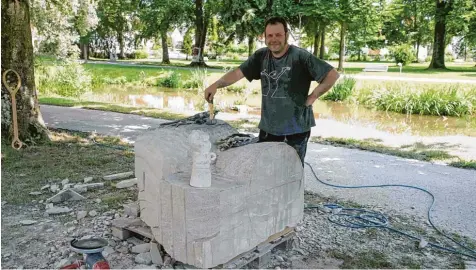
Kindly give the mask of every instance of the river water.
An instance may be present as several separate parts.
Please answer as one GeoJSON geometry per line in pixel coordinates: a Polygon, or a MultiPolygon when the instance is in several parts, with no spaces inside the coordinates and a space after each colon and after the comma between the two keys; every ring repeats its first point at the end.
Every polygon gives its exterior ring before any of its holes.
{"type": "MultiPolygon", "coordinates": [[[[371,128],[395,134],[404,134],[420,136],[439,136],[462,135],[476,137],[476,119],[469,117],[453,117],[410,115],[368,109],[361,106],[351,104],[317,100],[313,106],[315,118],[332,120],[348,124],[371,128]]],[[[203,111],[207,109],[202,94],[192,91],[179,91],[165,88],[108,86],[99,91],[84,95],[82,99],[93,101],[127,104],[131,106],[169,110],[175,112],[203,111]]],[[[257,94],[249,95],[245,99],[242,94],[219,92],[215,97],[216,106],[228,112],[236,113],[242,116],[250,115],[259,116],[260,112],[261,96],[257,94]]]]}

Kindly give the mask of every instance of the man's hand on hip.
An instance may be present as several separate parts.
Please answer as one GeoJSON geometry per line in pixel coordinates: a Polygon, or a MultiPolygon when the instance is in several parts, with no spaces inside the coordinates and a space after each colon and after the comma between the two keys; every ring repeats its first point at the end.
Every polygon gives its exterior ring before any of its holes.
{"type": "Polygon", "coordinates": [[[311,106],[318,98],[317,94],[313,92],[307,97],[307,99],[305,105],[307,106],[311,106]]]}
{"type": "Polygon", "coordinates": [[[310,106],[311,105],[321,96],[331,89],[332,87],[340,76],[338,72],[334,69],[332,69],[326,76],[324,79],[314,90],[308,97],[306,102],[306,106],[310,106]]]}

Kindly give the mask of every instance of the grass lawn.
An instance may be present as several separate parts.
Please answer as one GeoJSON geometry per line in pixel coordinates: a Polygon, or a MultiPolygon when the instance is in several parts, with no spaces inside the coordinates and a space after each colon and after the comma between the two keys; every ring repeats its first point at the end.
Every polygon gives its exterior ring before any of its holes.
{"type": "MultiPolygon", "coordinates": [[[[68,178],[71,183],[81,183],[85,177],[93,177],[99,179],[105,175],[134,170],[134,154],[128,146],[117,138],[111,137],[98,136],[88,133],[83,133],[53,130],[51,142],[28,146],[20,151],[14,150],[10,145],[2,144],[2,171],[1,192],[2,200],[14,204],[29,203],[32,199],[39,200],[44,200],[50,197],[53,193],[45,192],[39,196],[31,197],[30,192],[40,191],[41,187],[48,184],[61,182],[61,180],[68,178]],[[93,143],[92,138],[103,146],[99,146],[93,143]]],[[[113,188],[110,183],[106,183],[106,189],[110,189],[109,198],[121,198],[125,200],[134,195],[124,191],[113,188]]]]}
{"type": "MultiPolygon", "coordinates": [[[[143,80],[147,78],[150,79],[159,78],[163,76],[168,70],[167,68],[161,69],[163,68],[149,67],[121,66],[117,65],[103,64],[84,64],[85,69],[91,72],[93,76],[93,81],[99,81],[105,78],[113,78],[125,77],[127,82],[133,82],[143,80]]],[[[183,79],[188,79],[191,74],[191,70],[184,70],[178,69],[174,72],[178,72],[183,79]]]]}
{"type": "Polygon", "coordinates": [[[70,98],[54,97],[40,97],[39,100],[40,104],[53,105],[57,106],[72,107],[76,107],[95,110],[116,112],[121,113],[133,114],[156,118],[164,119],[169,120],[175,120],[183,118],[187,116],[181,114],[173,113],[162,110],[156,109],[143,108],[133,107],[117,104],[97,102],[87,101],[81,101],[70,98]]]}
{"type": "Polygon", "coordinates": [[[339,138],[334,138],[332,137],[328,138],[314,137],[310,139],[313,142],[333,145],[343,147],[363,150],[385,154],[402,157],[403,158],[427,161],[447,161],[450,166],[468,169],[476,169],[476,160],[466,161],[460,159],[454,156],[450,155],[445,151],[431,149],[423,144],[417,143],[413,145],[408,145],[398,148],[386,146],[375,140],[362,140],[339,138]]]}
{"type": "MultiPolygon", "coordinates": [[[[400,72],[400,68],[393,62],[344,62],[344,73],[349,74],[359,74],[383,76],[414,77],[443,78],[465,79],[468,80],[474,79],[476,82],[476,63],[469,62],[463,63],[454,63],[452,62],[446,63],[448,70],[428,70],[429,63],[414,63],[403,67],[401,75],[400,72]],[[362,71],[366,65],[388,65],[389,67],[388,72],[370,72],[365,73],[362,71]]],[[[135,63],[143,65],[159,66],[168,67],[166,66],[183,67],[187,67],[191,61],[172,59],[170,65],[162,65],[159,59],[138,59],[136,60],[118,60],[119,63],[135,63]]],[[[206,63],[211,67],[219,69],[228,68],[236,68],[244,61],[240,60],[219,60],[221,61],[211,60],[206,63]]],[[[339,66],[337,61],[327,61],[335,67],[339,66]]],[[[107,60],[99,60],[103,62],[107,60]]],[[[220,72],[220,69],[215,71],[220,72]]]]}
{"type": "MultiPolygon", "coordinates": [[[[422,63],[408,65],[402,68],[402,73],[400,73],[400,68],[394,63],[383,63],[389,66],[388,72],[362,72],[363,68],[367,65],[378,65],[381,63],[373,62],[349,62],[344,64],[345,73],[352,74],[379,76],[407,77],[432,78],[437,78],[460,79],[469,80],[474,79],[476,83],[476,70],[475,63],[467,63],[463,64],[447,63],[447,70],[427,70],[429,63],[422,63]]],[[[330,64],[337,67],[339,63],[331,61],[330,64]]]]}

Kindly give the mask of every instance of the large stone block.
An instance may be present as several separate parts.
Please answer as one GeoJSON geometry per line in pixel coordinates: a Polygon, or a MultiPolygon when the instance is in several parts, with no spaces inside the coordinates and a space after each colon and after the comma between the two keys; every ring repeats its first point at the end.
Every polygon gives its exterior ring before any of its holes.
{"type": "Polygon", "coordinates": [[[294,227],[302,219],[304,202],[303,169],[296,151],[285,143],[257,143],[230,149],[222,152],[218,152],[215,142],[237,132],[226,123],[219,121],[218,125],[193,125],[160,128],[147,133],[138,139],[135,145],[136,160],[135,174],[138,179],[141,219],[150,226],[155,238],[174,259],[202,268],[210,268],[229,261],[238,255],[251,249],[287,227],[294,227]],[[188,135],[194,130],[201,130],[209,135],[213,151],[217,154],[216,163],[211,166],[211,187],[199,188],[190,185],[192,162],[188,135]]]}

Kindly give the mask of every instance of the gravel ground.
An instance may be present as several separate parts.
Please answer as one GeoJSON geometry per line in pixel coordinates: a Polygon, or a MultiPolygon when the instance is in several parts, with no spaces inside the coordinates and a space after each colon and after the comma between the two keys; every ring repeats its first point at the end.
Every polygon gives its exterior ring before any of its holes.
{"type": "MultiPolygon", "coordinates": [[[[121,269],[142,268],[184,268],[182,264],[168,257],[162,265],[157,265],[138,263],[137,254],[131,252],[132,246],[149,241],[148,239],[135,239],[135,241],[122,241],[111,235],[111,223],[114,219],[124,215],[121,208],[110,208],[105,204],[97,200],[82,202],[66,202],[54,206],[68,207],[72,212],[64,214],[48,216],[45,212],[47,204],[36,202],[21,206],[2,204],[2,268],[56,268],[72,262],[81,256],[68,248],[70,241],[74,238],[102,237],[108,240],[109,244],[104,253],[112,268],[121,269]],[[84,214],[88,213],[86,217],[79,219],[78,215],[84,214]]],[[[383,229],[370,228],[364,229],[350,229],[333,224],[327,219],[332,214],[323,204],[330,200],[306,191],[306,202],[320,207],[305,210],[304,219],[296,229],[297,233],[293,240],[293,247],[285,251],[274,251],[266,268],[272,269],[297,268],[313,269],[318,268],[463,268],[470,263],[465,262],[466,258],[433,249],[428,246],[419,249],[419,242],[383,229]]],[[[425,240],[443,243],[442,238],[423,220],[413,217],[404,217],[388,212],[382,212],[388,216],[392,226],[417,234],[424,235],[425,240]]],[[[344,203],[343,205],[351,206],[354,204],[344,203]]],[[[377,211],[382,209],[370,209],[377,211]]]]}

